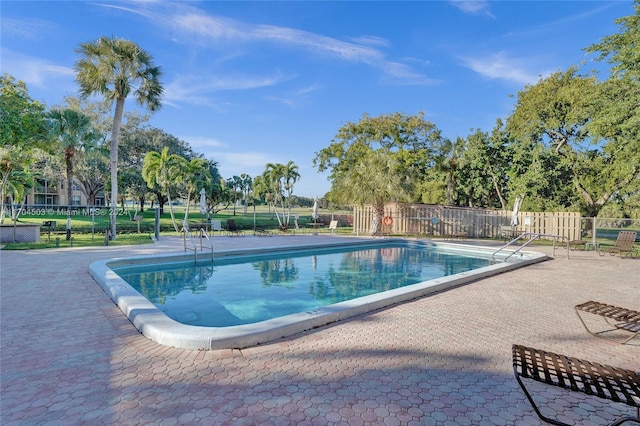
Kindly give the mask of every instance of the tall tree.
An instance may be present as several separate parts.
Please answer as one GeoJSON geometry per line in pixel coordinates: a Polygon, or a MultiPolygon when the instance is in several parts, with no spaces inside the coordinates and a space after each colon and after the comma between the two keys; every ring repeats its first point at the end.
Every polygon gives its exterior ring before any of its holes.
{"type": "Polygon", "coordinates": [[[613,76],[617,78],[625,77],[640,82],[640,49],[638,49],[640,41],[640,0],[634,0],[633,8],[636,13],[631,15],[617,19],[615,22],[620,25],[620,32],[615,34],[604,37],[600,42],[592,45],[585,49],[588,53],[599,53],[597,60],[605,60],[612,65],[611,71],[613,76]]]}
{"type": "Polygon", "coordinates": [[[287,216],[287,226],[290,222],[291,210],[291,204],[294,186],[296,182],[300,179],[299,168],[293,161],[289,161],[287,164],[282,167],[282,171],[283,187],[286,192],[287,216]]]}
{"type": "MultiPolygon", "coordinates": [[[[635,0],[633,4],[634,14],[620,18],[615,21],[620,27],[620,32],[605,37],[599,42],[585,49],[588,52],[597,54],[596,60],[611,63],[611,76],[600,85],[597,100],[594,104],[594,112],[589,127],[591,133],[607,141],[603,148],[603,176],[611,176],[602,183],[609,189],[595,196],[593,202],[597,206],[603,205],[610,198],[617,197],[623,202],[633,203],[634,198],[640,200],[640,101],[640,48],[640,0],[635,0]],[[617,162],[617,157],[625,160],[617,162]]],[[[589,199],[589,191],[585,188],[583,197],[589,199]]]]}
{"type": "Polygon", "coordinates": [[[242,180],[240,176],[235,175],[228,179],[227,180],[227,186],[231,191],[233,199],[233,215],[236,216],[236,209],[237,203],[238,193],[242,185],[242,180]]]}
{"type": "Polygon", "coordinates": [[[7,195],[16,194],[15,189],[24,187],[23,183],[29,182],[23,178],[30,174],[30,165],[35,161],[32,153],[40,148],[49,150],[44,105],[30,98],[26,84],[7,74],[2,74],[0,78],[0,224],[5,220],[7,195]]]}
{"type": "MultiPolygon", "coordinates": [[[[396,158],[398,165],[406,175],[411,175],[421,177],[429,176],[428,171],[436,167],[436,161],[442,150],[443,139],[440,130],[432,123],[424,120],[424,114],[422,112],[412,116],[399,113],[388,114],[372,117],[366,114],[356,123],[349,122],[341,127],[329,146],[320,150],[313,159],[313,165],[321,172],[330,171],[329,179],[333,182],[341,178],[341,173],[347,173],[354,166],[360,162],[361,158],[372,150],[385,149],[396,158]]],[[[421,194],[413,193],[411,198],[416,201],[421,198],[421,194]]],[[[331,201],[336,201],[332,196],[333,189],[329,194],[331,201]]]]}
{"type": "Polygon", "coordinates": [[[509,138],[509,134],[505,131],[502,120],[498,119],[491,134],[483,132],[479,129],[467,138],[461,161],[461,166],[458,171],[459,175],[460,197],[467,199],[465,205],[472,207],[498,207],[506,211],[507,207],[505,198],[508,194],[508,185],[507,172],[510,166],[511,158],[511,151],[510,147],[513,141],[509,138]]]}
{"type": "Polygon", "coordinates": [[[299,168],[293,161],[289,161],[287,164],[273,163],[266,164],[265,169],[260,179],[257,179],[257,184],[258,190],[262,192],[266,198],[274,207],[279,225],[282,229],[288,227],[290,222],[290,201],[294,186],[300,176],[298,172],[299,168]],[[282,210],[282,218],[278,210],[278,205],[282,210]]]}
{"type": "Polygon", "coordinates": [[[161,99],[163,88],[160,79],[161,71],[159,67],[155,66],[151,55],[142,49],[134,42],[119,38],[100,37],[97,41],[82,43],[76,51],[80,56],[75,65],[76,77],[82,97],[98,94],[115,104],[114,115],[110,146],[111,154],[110,162],[111,178],[111,237],[115,239],[116,235],[116,223],[118,192],[118,140],[124,109],[125,100],[132,93],[140,105],[146,106],[151,111],[157,111],[161,106],[161,99]]]}
{"type": "Polygon", "coordinates": [[[29,151],[35,148],[47,149],[48,138],[45,118],[44,105],[30,98],[26,84],[5,73],[0,76],[0,146],[11,146],[18,147],[23,151],[29,151]]]}
{"type": "Polygon", "coordinates": [[[567,71],[555,73],[520,92],[514,113],[509,117],[507,128],[517,141],[518,148],[514,152],[514,162],[521,165],[520,169],[511,167],[511,196],[537,196],[541,199],[552,200],[554,204],[547,207],[569,207],[576,202],[575,197],[579,197],[580,209],[589,216],[596,216],[601,208],[638,173],[638,166],[628,167],[630,156],[637,158],[637,144],[624,137],[616,137],[619,127],[609,136],[600,131],[591,123],[602,115],[603,86],[595,78],[577,75],[576,70],[572,68],[567,71]],[[625,145],[631,149],[626,152],[622,149],[625,145]]]}
{"type": "Polygon", "coordinates": [[[187,205],[185,210],[184,221],[186,222],[188,218],[190,204],[191,198],[198,194],[200,189],[205,189],[211,180],[211,177],[209,171],[209,162],[201,158],[195,158],[190,161],[184,160],[178,163],[178,180],[182,182],[183,187],[186,192],[185,197],[187,205]]]}
{"type": "Polygon", "coordinates": [[[240,185],[240,189],[242,193],[244,208],[244,213],[246,216],[248,205],[248,198],[251,191],[252,190],[253,180],[248,174],[244,173],[240,175],[241,184],[240,185]]]}

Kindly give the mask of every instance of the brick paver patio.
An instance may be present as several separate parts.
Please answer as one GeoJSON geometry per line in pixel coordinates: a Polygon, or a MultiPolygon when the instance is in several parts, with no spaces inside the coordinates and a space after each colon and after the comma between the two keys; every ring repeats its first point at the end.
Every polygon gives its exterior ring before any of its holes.
{"type": "MultiPolygon", "coordinates": [[[[541,425],[514,379],[511,364],[511,343],[519,343],[625,368],[640,370],[640,340],[620,345],[586,334],[572,308],[589,299],[640,310],[640,260],[598,255],[594,252],[572,252],[569,261],[559,249],[554,259],[428,297],[381,310],[266,345],[242,350],[190,351],[161,346],[143,338],[88,274],[88,264],[99,259],[181,250],[181,242],[164,237],[158,245],[24,251],[0,251],[1,361],[0,425],[79,424],[338,425],[541,425]]],[[[602,425],[633,409],[578,394],[539,386],[534,388],[548,413],[582,425],[602,425]]],[[[215,237],[219,247],[292,244],[312,238],[339,238],[302,236],[262,238],[215,237]]],[[[547,246],[534,249],[551,254],[547,246]]]]}

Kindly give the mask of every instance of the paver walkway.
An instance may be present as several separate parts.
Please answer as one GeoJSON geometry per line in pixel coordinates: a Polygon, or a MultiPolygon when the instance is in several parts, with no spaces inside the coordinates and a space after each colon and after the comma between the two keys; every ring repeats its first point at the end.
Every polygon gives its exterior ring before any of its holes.
{"type": "MultiPolygon", "coordinates": [[[[569,261],[559,249],[555,259],[480,281],[442,293],[361,316],[266,345],[243,350],[189,351],[160,346],[140,335],[88,274],[88,264],[99,259],[164,252],[170,247],[181,248],[180,242],[162,237],[160,244],[146,246],[81,248],[18,252],[0,251],[1,362],[0,425],[81,424],[330,425],[541,425],[512,376],[511,343],[519,343],[629,369],[640,370],[640,340],[621,346],[586,334],[573,310],[574,305],[591,299],[640,310],[640,260],[600,257],[594,252],[572,252],[569,261]]],[[[540,387],[538,391],[550,414],[584,425],[604,425],[631,408],[564,391],[540,387]]],[[[302,236],[262,238],[215,237],[218,246],[254,246],[258,244],[293,244],[309,238],[339,238],[302,236]]],[[[550,247],[535,249],[551,254],[550,247]]]]}

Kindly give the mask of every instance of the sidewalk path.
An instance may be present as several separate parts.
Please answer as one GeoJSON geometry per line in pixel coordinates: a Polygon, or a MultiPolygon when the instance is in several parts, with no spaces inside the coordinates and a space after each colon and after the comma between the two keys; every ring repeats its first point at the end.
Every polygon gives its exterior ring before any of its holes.
{"type": "MultiPolygon", "coordinates": [[[[640,309],[640,260],[600,257],[594,252],[571,252],[571,259],[565,259],[563,250],[557,250],[555,259],[490,278],[426,298],[388,308],[265,345],[242,350],[190,351],[160,346],[140,335],[88,274],[88,264],[100,259],[161,253],[182,248],[180,239],[163,238],[155,245],[0,252],[1,364],[0,425],[132,424],[279,425],[541,425],[513,377],[511,362],[511,344],[518,343],[629,369],[640,370],[640,340],[622,346],[586,334],[572,307],[587,300],[596,300],[636,310],[640,309]]],[[[540,387],[537,396],[547,400],[548,413],[584,425],[604,425],[623,413],[632,413],[631,408],[564,391],[540,387]]],[[[294,244],[313,238],[339,238],[302,236],[261,238],[214,237],[217,247],[253,247],[260,244],[294,244]]],[[[534,248],[551,255],[550,247],[534,248]]]]}

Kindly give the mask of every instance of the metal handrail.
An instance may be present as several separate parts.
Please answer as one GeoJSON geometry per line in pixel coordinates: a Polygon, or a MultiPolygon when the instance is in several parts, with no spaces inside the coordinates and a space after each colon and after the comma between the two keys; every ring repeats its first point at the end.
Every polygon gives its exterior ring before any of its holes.
{"type": "Polygon", "coordinates": [[[203,250],[203,236],[209,243],[209,247],[208,247],[211,251],[211,255],[212,263],[214,260],[214,248],[213,243],[210,237],[207,232],[204,228],[200,228],[200,247],[202,252],[203,250]]]}
{"type": "Polygon", "coordinates": [[[541,237],[549,237],[553,238],[553,256],[555,256],[556,241],[559,239],[563,240],[567,240],[566,246],[567,252],[566,258],[569,259],[570,248],[568,239],[564,236],[560,235],[549,234],[528,232],[523,232],[522,234],[508,242],[508,243],[501,247],[493,253],[492,258],[494,261],[496,255],[503,250],[512,244],[528,236],[529,240],[523,244],[504,258],[504,262],[505,261],[518,252],[522,257],[522,253],[519,252],[530,243],[535,240],[541,237]]]}
{"type": "MultiPolygon", "coordinates": [[[[192,249],[194,252],[194,259],[196,266],[198,263],[198,247],[187,227],[184,225],[182,229],[183,235],[184,248],[185,252],[192,249]],[[188,247],[187,243],[187,239],[188,239],[192,247],[188,247]]],[[[211,255],[212,263],[214,260],[214,249],[213,244],[207,232],[201,227],[199,231],[200,245],[200,251],[203,252],[205,248],[211,249],[211,255]],[[209,243],[209,247],[204,247],[202,242],[203,237],[206,238],[209,243]]]]}
{"type": "Polygon", "coordinates": [[[196,266],[197,264],[197,246],[193,240],[189,231],[187,227],[183,226],[182,230],[180,231],[183,233],[183,237],[184,249],[186,253],[189,249],[194,251],[194,259],[196,266]],[[192,248],[187,246],[187,238],[193,247],[192,248]]]}

